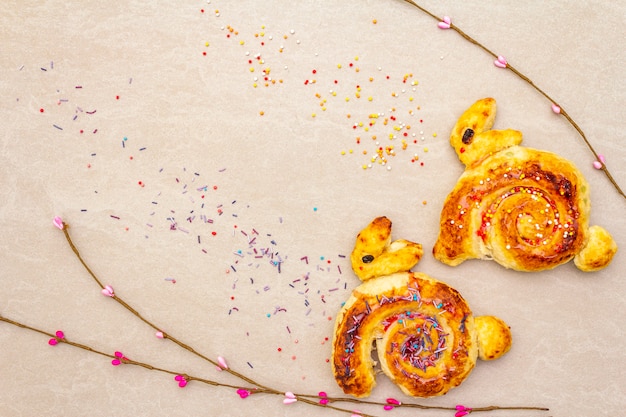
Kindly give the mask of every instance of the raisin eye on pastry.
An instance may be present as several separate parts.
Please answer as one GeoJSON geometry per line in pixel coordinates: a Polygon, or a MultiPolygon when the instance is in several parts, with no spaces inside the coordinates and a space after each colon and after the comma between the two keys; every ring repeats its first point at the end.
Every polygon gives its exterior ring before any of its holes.
{"type": "Polygon", "coordinates": [[[496,101],[490,97],[478,101],[463,113],[452,130],[450,141],[461,161],[466,167],[453,190],[447,197],[441,213],[439,237],[433,248],[434,257],[444,263],[453,266],[471,258],[492,259],[506,267],[521,271],[538,271],[553,268],[574,259],[576,266],[583,271],[593,271],[607,267],[617,250],[617,246],[608,231],[599,226],[589,227],[590,200],[588,183],[578,169],[569,161],[553,153],[520,146],[522,133],[514,130],[491,130],[496,115],[496,101]]]}

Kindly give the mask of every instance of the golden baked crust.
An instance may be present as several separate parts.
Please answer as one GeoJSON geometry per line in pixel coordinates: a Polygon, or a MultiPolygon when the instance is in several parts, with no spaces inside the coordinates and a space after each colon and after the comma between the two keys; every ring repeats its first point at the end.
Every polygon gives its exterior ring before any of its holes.
{"type": "Polygon", "coordinates": [[[351,258],[353,268],[365,282],[355,289],[339,313],[335,323],[332,358],[332,368],[336,381],[345,393],[360,397],[368,396],[375,385],[376,362],[372,359],[371,351],[375,341],[380,369],[408,395],[422,397],[439,396],[457,386],[469,375],[479,356],[494,358],[505,353],[511,345],[510,330],[503,321],[494,317],[478,318],[484,325],[477,329],[474,316],[462,296],[454,289],[442,282],[423,274],[408,271],[422,256],[422,245],[404,240],[390,243],[391,221],[385,217],[378,217],[358,234],[351,258]]]}
{"type": "Polygon", "coordinates": [[[471,258],[491,259],[508,268],[523,271],[538,271],[553,268],[568,261],[583,252],[576,265],[587,271],[600,269],[608,265],[616,250],[615,242],[602,227],[593,235],[602,237],[589,239],[589,185],[578,169],[569,161],[553,153],[517,146],[521,141],[521,133],[513,130],[497,131],[491,130],[496,110],[495,100],[488,98],[476,102],[459,119],[452,132],[450,141],[466,168],[453,190],[447,197],[441,213],[439,237],[433,248],[433,255],[442,262],[454,266],[471,258]]]}
{"type": "Polygon", "coordinates": [[[588,235],[589,236],[587,245],[575,256],[574,261],[576,266],[580,269],[587,272],[596,271],[603,268],[610,263],[617,251],[617,245],[608,231],[598,226],[590,226],[588,235]]]}
{"type": "Polygon", "coordinates": [[[480,316],[475,318],[475,326],[478,336],[478,344],[479,358],[482,360],[493,360],[497,359],[509,351],[512,344],[512,337],[510,329],[506,323],[497,317],[491,316],[480,316]]]}
{"type": "Polygon", "coordinates": [[[391,234],[392,222],[386,217],[382,216],[375,219],[357,235],[354,249],[351,254],[351,264],[354,272],[362,281],[379,276],[388,275],[395,272],[408,271],[419,262],[423,254],[422,245],[402,239],[391,242],[391,234]]]}
{"type": "Polygon", "coordinates": [[[359,397],[368,396],[375,385],[374,363],[371,356],[372,343],[376,340],[378,357],[383,372],[408,395],[426,397],[441,395],[462,382],[474,367],[478,353],[478,347],[473,315],[465,301],[457,291],[443,283],[420,273],[404,272],[368,280],[355,289],[337,317],[334,331],[332,369],[337,382],[344,392],[359,397]]]}

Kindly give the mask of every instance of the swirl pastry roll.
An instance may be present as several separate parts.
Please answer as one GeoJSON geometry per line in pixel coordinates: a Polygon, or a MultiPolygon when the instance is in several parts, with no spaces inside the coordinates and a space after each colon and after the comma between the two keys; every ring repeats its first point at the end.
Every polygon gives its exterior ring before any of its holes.
{"type": "Polygon", "coordinates": [[[375,343],[381,370],[408,395],[422,397],[438,396],[457,386],[469,375],[475,364],[477,357],[485,360],[496,359],[508,351],[511,345],[511,334],[507,324],[493,316],[474,317],[463,297],[448,285],[424,274],[409,271],[421,258],[422,246],[404,239],[390,243],[391,221],[385,217],[378,217],[358,234],[351,258],[353,271],[365,282],[354,290],[336,318],[334,333],[332,359],[332,368],[336,381],[345,393],[360,397],[368,396],[375,385],[376,364],[370,354],[375,343]]]}
{"type": "Polygon", "coordinates": [[[401,272],[387,276],[374,278],[365,282],[355,289],[338,316],[335,326],[333,345],[332,368],[336,381],[345,393],[358,397],[367,397],[375,386],[375,363],[370,352],[375,342],[380,368],[407,395],[419,397],[441,396],[465,380],[474,367],[477,359],[496,359],[508,351],[512,341],[510,330],[502,320],[489,316],[475,318],[466,302],[458,292],[444,283],[421,273],[401,272]]]}
{"type": "Polygon", "coordinates": [[[470,258],[491,259],[506,267],[521,271],[537,271],[550,269],[574,259],[577,267],[584,271],[595,271],[608,266],[617,250],[617,246],[608,231],[599,226],[589,227],[590,200],[588,183],[573,163],[553,153],[520,146],[522,133],[514,130],[491,130],[496,114],[495,99],[487,98],[476,102],[459,117],[449,140],[466,168],[451,193],[447,196],[441,213],[439,237],[432,250],[435,258],[453,267],[470,258]]]}

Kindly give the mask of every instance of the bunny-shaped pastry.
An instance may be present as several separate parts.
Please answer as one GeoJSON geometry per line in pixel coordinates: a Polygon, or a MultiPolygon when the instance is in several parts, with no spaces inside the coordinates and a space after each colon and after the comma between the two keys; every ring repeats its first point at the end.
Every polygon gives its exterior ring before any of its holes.
{"type": "Polygon", "coordinates": [[[374,276],[370,273],[363,274],[365,282],[355,289],[337,316],[333,341],[332,368],[336,381],[345,393],[360,397],[367,397],[375,385],[375,373],[371,350],[375,339],[380,366],[383,372],[408,395],[422,397],[439,396],[459,385],[471,372],[478,357],[484,360],[496,359],[508,351],[512,341],[510,329],[501,319],[491,316],[474,317],[463,297],[454,289],[442,282],[423,274],[408,271],[421,259],[421,245],[402,240],[398,250],[390,251],[391,220],[380,216],[359,233],[351,259],[353,270],[359,274],[365,271],[383,271],[387,275],[374,276]],[[379,264],[372,270],[367,269],[374,263],[379,264]]]}
{"type": "Polygon", "coordinates": [[[456,186],[447,197],[441,214],[439,237],[433,249],[435,258],[453,267],[470,258],[491,259],[506,267],[521,271],[538,271],[553,268],[574,258],[575,266],[584,271],[594,271],[607,267],[617,250],[617,246],[608,231],[599,226],[588,227],[590,206],[589,185],[578,169],[570,162],[553,153],[519,146],[522,140],[521,132],[513,130],[491,130],[496,114],[496,101],[492,98],[486,98],[476,102],[460,117],[452,131],[450,141],[461,161],[466,167],[456,186]]]}

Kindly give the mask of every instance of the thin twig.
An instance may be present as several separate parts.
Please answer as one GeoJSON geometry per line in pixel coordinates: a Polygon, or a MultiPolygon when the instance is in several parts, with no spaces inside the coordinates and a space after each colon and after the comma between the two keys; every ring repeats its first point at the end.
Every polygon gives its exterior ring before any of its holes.
{"type": "MultiPolygon", "coordinates": [[[[563,108],[561,105],[538,86],[528,77],[507,62],[506,67],[552,103],[554,105],[558,106],[560,110],[559,114],[563,116],[578,133],[581,137],[588,148],[594,156],[597,162],[600,163],[600,168],[604,173],[620,196],[626,199],[626,195],[609,171],[605,163],[596,151],[581,128],[563,108]]],[[[481,43],[463,31],[456,25],[450,23],[450,28],[456,32],[469,42],[475,45],[493,57],[498,59],[498,55],[481,43]]],[[[438,21],[442,21],[442,19],[421,6],[412,0],[402,0],[418,9],[429,16],[438,21]]]]}

